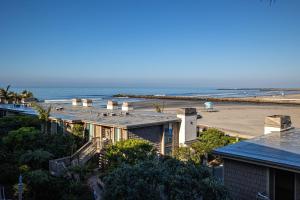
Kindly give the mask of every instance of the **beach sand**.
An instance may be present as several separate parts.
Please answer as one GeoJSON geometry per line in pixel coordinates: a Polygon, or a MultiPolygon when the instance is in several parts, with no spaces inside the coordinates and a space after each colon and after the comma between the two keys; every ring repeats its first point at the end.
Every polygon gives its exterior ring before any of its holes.
{"type": "MultiPolygon", "coordinates": [[[[218,112],[206,112],[203,106],[203,102],[193,101],[162,100],[150,100],[165,106],[164,112],[172,113],[176,113],[176,109],[182,107],[193,107],[197,108],[197,112],[201,114],[202,118],[197,120],[199,125],[207,125],[213,127],[219,128],[227,133],[232,135],[236,135],[247,138],[250,138],[261,135],[263,134],[264,124],[264,120],[266,116],[278,114],[283,115],[287,115],[291,116],[293,126],[299,128],[300,128],[300,105],[287,105],[265,104],[241,103],[223,103],[225,102],[214,103],[215,108],[218,112]]],[[[256,98],[289,99],[293,99],[300,100],[300,95],[285,95],[287,96],[265,97],[258,97],[256,98]]],[[[138,109],[147,110],[154,110],[152,104],[149,104],[149,99],[144,107],[138,109]]]]}

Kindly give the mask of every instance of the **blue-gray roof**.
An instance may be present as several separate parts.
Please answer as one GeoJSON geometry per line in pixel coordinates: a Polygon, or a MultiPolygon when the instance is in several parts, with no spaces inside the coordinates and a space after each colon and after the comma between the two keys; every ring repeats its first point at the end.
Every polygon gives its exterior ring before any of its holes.
{"type": "Polygon", "coordinates": [[[269,165],[272,165],[280,167],[287,168],[294,170],[300,171],[300,129],[294,129],[284,132],[276,132],[266,135],[261,136],[253,139],[244,141],[234,144],[219,148],[214,150],[214,153],[228,158],[234,158],[247,161],[251,161],[269,165]]]}
{"type": "MultiPolygon", "coordinates": [[[[89,107],[75,106],[59,104],[51,104],[53,108],[50,114],[50,118],[66,120],[71,121],[82,121],[107,126],[113,127],[128,128],[133,128],[149,126],[158,125],[167,123],[172,122],[178,122],[181,120],[172,114],[151,112],[135,111],[130,111],[128,115],[126,115],[120,110],[114,110],[112,111],[94,106],[95,107],[89,107]],[[55,110],[56,106],[57,108],[63,107],[63,110],[55,110]],[[113,113],[115,115],[109,115],[113,113]]],[[[6,109],[27,114],[37,115],[36,111],[32,107],[19,106],[15,106],[11,104],[0,104],[0,108],[6,109]]],[[[50,105],[46,104],[40,104],[46,107],[50,105]]]]}

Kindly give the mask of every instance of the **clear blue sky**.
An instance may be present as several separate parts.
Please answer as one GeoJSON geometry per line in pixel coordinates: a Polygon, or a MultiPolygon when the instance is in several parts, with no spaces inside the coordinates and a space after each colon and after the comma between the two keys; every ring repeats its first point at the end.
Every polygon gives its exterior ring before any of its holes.
{"type": "Polygon", "coordinates": [[[158,87],[164,86],[203,87],[300,87],[300,0],[277,0],[271,7],[266,0],[218,0],[214,1],[194,0],[87,0],[0,0],[0,85],[11,84],[15,86],[137,86],[158,87]]]}

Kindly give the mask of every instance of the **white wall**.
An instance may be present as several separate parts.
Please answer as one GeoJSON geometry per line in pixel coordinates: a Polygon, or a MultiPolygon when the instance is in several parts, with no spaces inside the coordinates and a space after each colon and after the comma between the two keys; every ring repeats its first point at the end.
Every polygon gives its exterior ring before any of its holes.
{"type": "Polygon", "coordinates": [[[181,123],[179,133],[179,143],[180,145],[184,145],[187,141],[195,140],[197,136],[197,128],[196,130],[197,124],[197,115],[190,116],[186,116],[181,114],[178,114],[177,117],[181,119],[181,123]]]}

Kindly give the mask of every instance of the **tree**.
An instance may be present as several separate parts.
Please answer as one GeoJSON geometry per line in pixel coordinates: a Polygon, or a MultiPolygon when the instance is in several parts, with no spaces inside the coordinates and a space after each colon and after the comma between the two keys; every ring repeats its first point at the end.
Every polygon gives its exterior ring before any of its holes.
{"type": "Polygon", "coordinates": [[[52,106],[50,106],[46,109],[45,109],[40,105],[36,103],[34,103],[33,106],[38,113],[38,118],[43,122],[42,131],[43,132],[46,134],[47,134],[48,126],[48,122],[50,115],[50,111],[51,113],[52,106]]]}
{"type": "Polygon", "coordinates": [[[147,141],[139,139],[128,139],[130,140],[120,141],[118,142],[114,145],[109,146],[106,152],[105,156],[108,161],[110,169],[111,168],[112,169],[119,166],[124,163],[128,164],[133,165],[140,161],[144,160],[151,159],[156,156],[156,151],[153,145],[152,145],[147,141]]]}
{"type": "Polygon", "coordinates": [[[199,156],[200,158],[204,158],[208,159],[208,157],[211,153],[213,149],[220,147],[225,146],[229,144],[235,143],[235,138],[225,135],[225,133],[217,129],[213,128],[209,128],[209,129],[205,131],[198,137],[198,141],[192,144],[191,146],[192,148],[195,152],[196,156],[199,156]]]}
{"type": "Polygon", "coordinates": [[[193,161],[195,163],[199,164],[201,161],[201,157],[196,154],[194,149],[190,148],[192,147],[186,146],[188,147],[180,147],[176,149],[174,153],[174,157],[179,160],[184,162],[193,161]]]}
{"type": "Polygon", "coordinates": [[[6,88],[0,88],[0,96],[1,96],[6,100],[4,101],[9,101],[10,100],[10,96],[9,95],[10,91],[9,90],[11,86],[9,85],[8,84],[6,88]]]}
{"type": "Polygon", "coordinates": [[[176,158],[182,161],[192,161],[195,163],[200,164],[203,160],[204,158],[209,159],[209,157],[215,158],[211,155],[212,150],[216,148],[228,145],[236,142],[236,139],[232,137],[225,135],[225,133],[217,129],[213,128],[209,128],[209,129],[205,131],[198,137],[197,142],[193,143],[190,147],[179,147],[175,152],[175,158],[176,158]]]}
{"type": "Polygon", "coordinates": [[[14,131],[10,131],[7,136],[3,137],[3,142],[6,147],[12,151],[28,149],[31,149],[33,146],[37,138],[40,133],[41,132],[33,127],[23,127],[19,129],[14,131]]]}
{"type": "Polygon", "coordinates": [[[20,115],[15,115],[17,116],[8,116],[1,118],[0,119],[0,138],[6,135],[9,131],[16,130],[22,127],[33,127],[38,128],[41,126],[41,122],[40,121],[36,116],[20,115]]]}
{"type": "Polygon", "coordinates": [[[31,168],[36,169],[42,168],[47,169],[48,169],[48,164],[49,160],[53,157],[53,154],[50,153],[41,149],[39,149],[32,151],[33,150],[29,150],[25,153],[20,156],[19,161],[22,164],[28,164],[31,168]]]}
{"type": "Polygon", "coordinates": [[[24,89],[21,93],[21,97],[24,98],[33,98],[34,96],[32,92],[25,90],[24,89]]]}
{"type": "Polygon", "coordinates": [[[74,124],[71,130],[72,134],[82,139],[83,139],[85,135],[84,134],[84,128],[82,124],[74,124]]]}
{"type": "Polygon", "coordinates": [[[9,94],[9,99],[13,101],[13,103],[18,104],[21,102],[22,98],[23,97],[19,94],[15,92],[9,92],[8,96],[9,94]]]}
{"type": "Polygon", "coordinates": [[[185,163],[172,158],[166,159],[155,159],[144,161],[142,161],[135,165],[124,164],[117,168],[106,176],[103,180],[105,186],[103,196],[104,199],[120,199],[124,200],[131,199],[143,199],[147,200],[154,199],[179,200],[184,199],[201,199],[202,197],[206,200],[221,200],[229,199],[229,194],[223,185],[213,177],[207,168],[194,164],[189,162],[185,163]]]}

